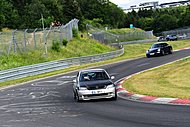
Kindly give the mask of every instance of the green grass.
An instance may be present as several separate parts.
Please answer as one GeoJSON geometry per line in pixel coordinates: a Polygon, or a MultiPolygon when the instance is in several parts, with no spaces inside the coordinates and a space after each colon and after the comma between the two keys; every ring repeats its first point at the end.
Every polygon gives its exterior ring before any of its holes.
{"type": "Polygon", "coordinates": [[[35,50],[28,52],[20,54],[1,55],[0,58],[0,70],[4,70],[6,69],[13,68],[21,66],[29,65],[39,63],[56,60],[66,59],[67,58],[84,56],[98,54],[108,52],[115,50],[117,50],[113,47],[107,46],[100,43],[94,40],[89,39],[85,38],[81,38],[83,39],[73,39],[72,41],[68,43],[66,47],[64,46],[62,46],[60,52],[57,52],[50,49],[48,49],[48,53],[46,57],[46,55],[43,55],[45,51],[46,50],[35,50]]]}
{"type": "Polygon", "coordinates": [[[127,33],[140,32],[146,32],[141,29],[137,28],[133,29],[127,28],[123,28],[121,29],[112,29],[107,31],[114,34],[123,34],[127,33]]]}
{"type": "Polygon", "coordinates": [[[139,74],[125,81],[124,85],[129,92],[141,94],[154,96],[161,97],[169,97],[189,99],[190,97],[190,79],[189,81],[190,73],[189,74],[190,66],[190,58],[186,59],[184,59],[179,61],[172,64],[166,65],[162,67],[145,72],[141,74],[139,74]]]}
{"type": "Polygon", "coordinates": [[[119,42],[124,42],[129,41],[140,40],[151,39],[155,38],[155,36],[151,37],[147,35],[147,34],[144,30],[137,28],[129,29],[131,28],[125,28],[121,29],[116,29],[108,30],[108,32],[115,34],[120,35],[119,42]]]}
{"type": "MultiPolygon", "coordinates": [[[[188,71],[190,68],[190,59],[185,59],[170,65],[167,65],[163,67],[137,75],[131,78],[124,83],[124,87],[129,91],[133,93],[135,93],[147,95],[162,97],[171,97],[184,98],[189,99],[190,97],[190,89],[189,85],[190,83],[190,79],[189,81],[190,74],[188,71]]],[[[183,48],[188,47],[190,47],[190,42],[189,40],[186,40],[182,41],[177,41],[167,42],[173,46],[174,50],[183,48]]],[[[142,49],[134,53],[135,56],[141,56],[143,55],[143,51],[145,51],[149,44],[144,44],[140,46],[140,44],[136,44],[137,48],[138,48],[142,49]]],[[[128,49],[130,49],[134,50],[136,49],[132,49],[131,45],[129,46],[128,44],[128,49]]],[[[131,53],[133,52],[128,52],[131,53]]]]}

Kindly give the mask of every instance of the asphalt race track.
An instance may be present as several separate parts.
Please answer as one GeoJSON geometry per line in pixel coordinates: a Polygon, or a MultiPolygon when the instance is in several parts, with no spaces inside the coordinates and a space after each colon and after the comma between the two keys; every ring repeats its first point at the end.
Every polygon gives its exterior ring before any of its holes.
{"type": "MultiPolygon", "coordinates": [[[[78,103],[73,100],[72,91],[72,82],[76,74],[76,72],[66,74],[31,82],[25,83],[25,84],[0,90],[0,127],[190,127],[190,106],[161,105],[157,104],[152,104],[136,102],[120,99],[120,98],[116,101],[105,100],[101,100],[82,102],[78,103]]],[[[161,57],[147,58],[141,58],[133,60],[127,60],[122,62],[101,67],[107,70],[109,74],[114,75],[116,77],[115,81],[127,76],[143,70],[158,66],[166,63],[171,62],[184,57],[190,56],[190,49],[185,49],[187,50],[177,51],[170,55],[166,55],[161,57]]]]}

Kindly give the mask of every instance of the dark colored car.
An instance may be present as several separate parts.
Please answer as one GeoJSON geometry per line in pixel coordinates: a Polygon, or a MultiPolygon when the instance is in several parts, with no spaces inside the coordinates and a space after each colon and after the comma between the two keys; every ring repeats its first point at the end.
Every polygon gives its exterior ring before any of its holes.
{"type": "Polygon", "coordinates": [[[151,46],[150,49],[147,50],[146,55],[148,58],[152,56],[159,56],[167,54],[172,54],[173,49],[172,46],[164,42],[159,42],[161,43],[156,43],[151,46]]]}
{"type": "Polygon", "coordinates": [[[175,35],[167,35],[166,38],[167,41],[177,41],[177,36],[175,35]]]}
{"type": "Polygon", "coordinates": [[[106,98],[110,98],[114,100],[118,99],[117,98],[116,86],[112,81],[113,78],[114,80],[114,76],[112,76],[110,77],[108,73],[103,69],[89,69],[87,70],[82,70],[78,72],[77,77],[74,81],[73,90],[74,99],[78,100],[76,101],[86,100],[97,99],[106,98]]]}

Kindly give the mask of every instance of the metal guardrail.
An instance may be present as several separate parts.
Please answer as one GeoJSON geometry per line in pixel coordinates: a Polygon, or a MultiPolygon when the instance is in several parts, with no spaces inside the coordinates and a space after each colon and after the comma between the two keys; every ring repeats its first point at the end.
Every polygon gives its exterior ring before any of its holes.
{"type": "MultiPolygon", "coordinates": [[[[156,42],[159,40],[157,39],[148,39],[144,40],[138,40],[125,42],[119,42],[120,45],[135,44],[139,43],[137,44],[142,43],[156,42]]],[[[118,43],[117,43],[113,43],[109,45],[114,46],[118,45],[118,43]]]]}
{"type": "Polygon", "coordinates": [[[37,64],[26,66],[16,68],[0,71],[0,82],[2,82],[10,80],[22,78],[35,75],[44,73],[58,70],[67,68],[73,65],[79,65],[84,64],[97,62],[102,61],[116,57],[122,55],[124,52],[124,48],[121,49],[116,51],[114,51],[107,53],[95,55],[80,57],[64,59],[65,60],[60,60],[56,61],[48,62],[37,64]]]}

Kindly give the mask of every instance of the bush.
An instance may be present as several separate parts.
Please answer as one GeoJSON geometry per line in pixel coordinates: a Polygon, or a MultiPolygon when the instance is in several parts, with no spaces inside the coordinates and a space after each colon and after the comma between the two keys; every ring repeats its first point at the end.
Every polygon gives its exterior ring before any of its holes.
{"type": "Polygon", "coordinates": [[[67,45],[68,41],[65,39],[63,39],[62,43],[65,47],[67,45]]]}
{"type": "Polygon", "coordinates": [[[52,50],[57,51],[55,52],[60,52],[61,48],[60,43],[56,41],[53,41],[52,44],[52,50]]]}
{"type": "Polygon", "coordinates": [[[72,29],[73,34],[73,38],[74,37],[78,38],[79,37],[78,32],[79,31],[75,28],[72,29]]]}

